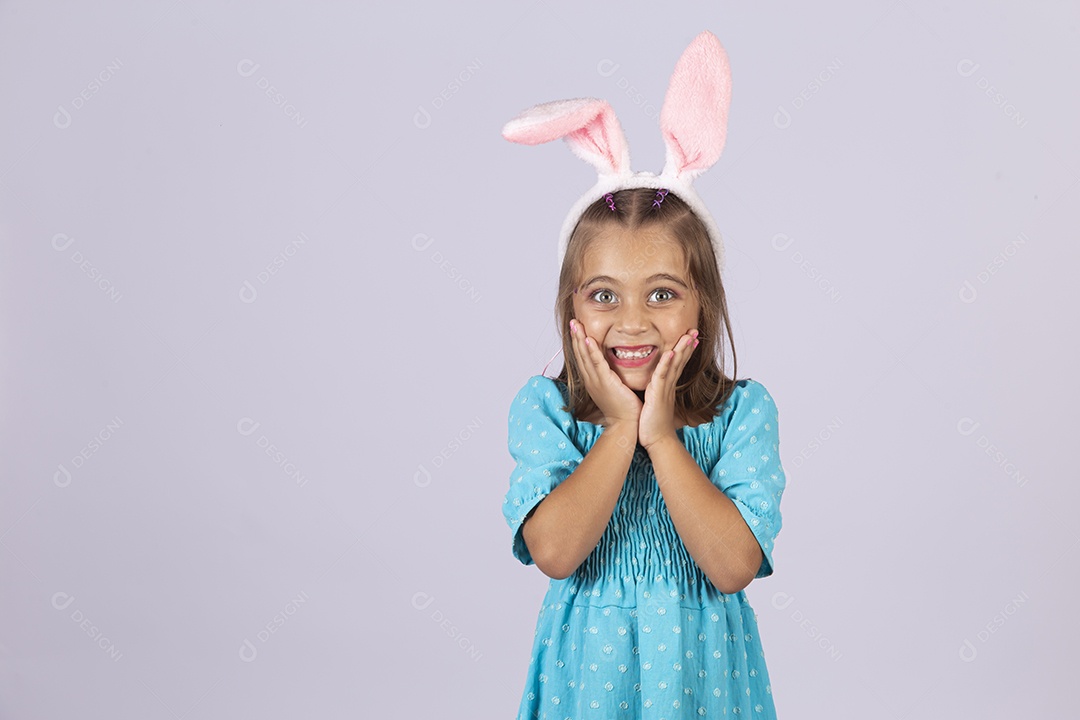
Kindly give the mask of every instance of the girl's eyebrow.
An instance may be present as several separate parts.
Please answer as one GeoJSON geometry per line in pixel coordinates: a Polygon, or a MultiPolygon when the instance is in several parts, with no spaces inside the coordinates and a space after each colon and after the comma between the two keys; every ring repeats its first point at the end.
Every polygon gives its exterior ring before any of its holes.
{"type": "MultiPolygon", "coordinates": [[[[645,280],[646,284],[650,283],[656,280],[661,279],[677,284],[688,290],[690,288],[679,277],[666,273],[656,273],[645,280]]],[[[603,275],[599,275],[591,278],[580,286],[582,289],[598,282],[603,282],[613,285],[621,284],[615,279],[609,276],[603,275]]]]}

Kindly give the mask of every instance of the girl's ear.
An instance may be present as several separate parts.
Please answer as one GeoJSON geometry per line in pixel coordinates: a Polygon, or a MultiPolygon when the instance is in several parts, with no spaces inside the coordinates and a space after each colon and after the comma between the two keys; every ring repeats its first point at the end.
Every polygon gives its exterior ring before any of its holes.
{"type": "Polygon", "coordinates": [[[719,159],[725,143],[731,87],[730,68],[726,52],[714,34],[704,30],[691,43],[682,54],[671,77],[660,116],[661,129],[666,148],[666,162],[663,175],[682,178],[691,181],[714,164],[719,159]]]}
{"type": "Polygon", "coordinates": [[[592,98],[577,98],[549,102],[528,108],[504,126],[502,136],[509,141],[533,145],[563,138],[577,156],[594,166],[600,175],[627,175],[631,173],[628,146],[620,124],[608,101],[592,98]]]}

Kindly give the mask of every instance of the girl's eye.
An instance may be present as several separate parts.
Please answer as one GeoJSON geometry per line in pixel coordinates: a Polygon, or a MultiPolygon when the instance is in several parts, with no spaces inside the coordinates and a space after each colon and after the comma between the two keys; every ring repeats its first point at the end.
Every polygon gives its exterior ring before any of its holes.
{"type": "MultiPolygon", "coordinates": [[[[616,301],[616,297],[610,290],[604,289],[598,289],[591,294],[590,298],[602,304],[612,304],[616,301]]],[[[673,291],[666,288],[659,288],[653,291],[652,296],[656,301],[663,302],[675,299],[679,296],[673,291]]]]}

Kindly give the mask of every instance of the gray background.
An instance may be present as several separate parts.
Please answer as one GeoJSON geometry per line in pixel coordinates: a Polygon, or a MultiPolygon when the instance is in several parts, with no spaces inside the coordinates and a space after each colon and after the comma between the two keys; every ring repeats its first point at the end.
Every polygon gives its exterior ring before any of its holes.
{"type": "Polygon", "coordinates": [[[660,171],[664,159],[657,118],[669,75],[682,49],[704,28],[717,34],[732,60],[733,94],[726,151],[696,185],[725,236],[739,375],[763,381],[780,407],[781,452],[788,478],[774,576],[750,584],[780,717],[1059,717],[1072,710],[1080,495],[1075,468],[1077,210],[1080,184],[1078,7],[1065,3],[770,3],[766,6],[527,3],[275,4],[183,1],[97,6],[19,2],[0,4],[0,235],[3,239],[0,548],[0,715],[4,718],[513,717],[520,696],[546,577],[514,560],[500,507],[513,465],[505,444],[510,399],[559,347],[552,317],[559,223],[596,174],[561,142],[530,148],[502,140],[501,125],[531,104],[585,95],[609,99],[628,134],[634,169],[660,171]]]}

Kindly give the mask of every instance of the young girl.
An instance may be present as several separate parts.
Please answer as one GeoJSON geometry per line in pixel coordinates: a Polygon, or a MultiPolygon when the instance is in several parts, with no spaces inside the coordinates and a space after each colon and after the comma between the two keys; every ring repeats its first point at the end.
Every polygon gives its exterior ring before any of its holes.
{"type": "Polygon", "coordinates": [[[718,159],[724,142],[730,83],[726,54],[714,36],[705,31],[691,43],[676,66],[660,118],[668,159],[662,174],[631,173],[625,138],[608,103],[592,99],[557,101],[528,109],[503,129],[506,139],[533,145],[563,136],[576,154],[598,167],[599,181],[568,214],[559,243],[560,275],[556,313],[563,336],[564,367],[556,379],[536,374],[518,392],[508,413],[509,449],[516,463],[502,509],[513,534],[512,552],[523,564],[534,564],[551,579],[539,616],[518,718],[695,718],[743,713],[756,718],[776,718],[756,616],[743,590],[752,580],[773,574],[773,542],[781,527],[779,503],[786,482],[779,455],[776,405],[761,382],[724,373],[725,341],[732,334],[720,274],[724,262],[719,231],[690,183],[718,159]]]}

